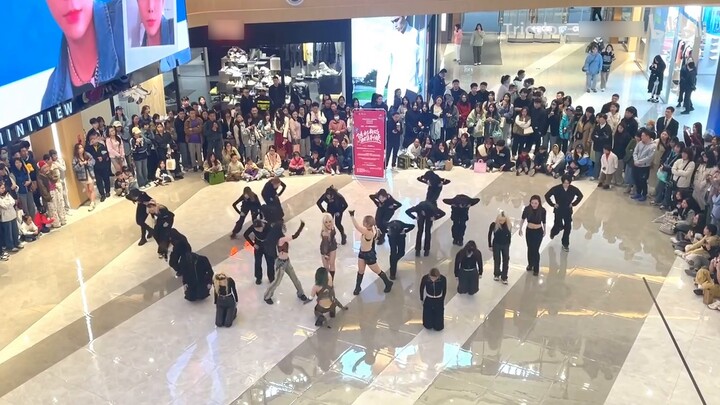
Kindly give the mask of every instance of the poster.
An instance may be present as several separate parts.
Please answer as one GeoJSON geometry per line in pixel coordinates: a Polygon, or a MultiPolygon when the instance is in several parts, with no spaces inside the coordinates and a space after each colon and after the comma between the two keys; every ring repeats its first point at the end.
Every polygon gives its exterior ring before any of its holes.
{"type": "Polygon", "coordinates": [[[354,127],[353,142],[354,164],[354,172],[356,176],[360,176],[372,178],[383,179],[385,172],[385,166],[384,162],[385,150],[386,112],[381,109],[360,109],[354,111],[353,115],[354,127]]]}

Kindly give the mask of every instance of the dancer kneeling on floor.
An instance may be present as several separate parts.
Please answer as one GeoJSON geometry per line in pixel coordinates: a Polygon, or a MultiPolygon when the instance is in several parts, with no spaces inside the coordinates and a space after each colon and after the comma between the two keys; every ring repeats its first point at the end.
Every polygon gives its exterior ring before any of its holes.
{"type": "Polygon", "coordinates": [[[366,266],[368,267],[380,277],[385,285],[384,293],[389,293],[392,288],[393,282],[389,280],[387,276],[380,268],[377,263],[377,255],[375,249],[375,242],[378,237],[379,232],[375,225],[375,219],[371,216],[364,216],[362,224],[358,223],[354,216],[355,210],[350,210],[349,212],[354,226],[361,235],[360,246],[360,250],[358,254],[358,273],[356,279],[356,285],[353,294],[358,296],[361,291],[361,284],[363,279],[366,266]]]}
{"type": "Polygon", "coordinates": [[[230,327],[237,316],[237,309],[238,295],[234,280],[223,273],[218,273],[213,277],[214,293],[214,302],[216,306],[216,318],[215,323],[217,327],[230,327]]]}
{"type": "Polygon", "coordinates": [[[427,329],[433,329],[440,332],[444,327],[444,304],[447,288],[447,284],[446,277],[440,274],[440,271],[436,268],[432,268],[429,273],[423,276],[420,285],[420,299],[423,303],[423,326],[427,329]]]}
{"type": "Polygon", "coordinates": [[[483,264],[482,255],[475,242],[471,240],[458,252],[455,258],[454,274],[458,281],[458,285],[457,290],[460,295],[466,293],[473,295],[479,291],[479,278],[481,278],[483,273],[483,264]]]}
{"type": "Polygon", "coordinates": [[[329,313],[330,317],[334,318],[338,307],[346,311],[348,310],[348,307],[339,302],[335,295],[334,286],[334,279],[326,268],[321,267],[316,270],[315,279],[315,284],[312,289],[311,294],[311,298],[317,298],[317,302],[314,311],[316,319],[315,326],[321,326],[325,325],[330,328],[325,314],[329,313]]]}
{"type": "Polygon", "coordinates": [[[171,242],[176,249],[176,245],[188,244],[182,250],[183,254],[178,254],[177,262],[171,264],[176,271],[176,275],[182,279],[185,299],[189,301],[196,301],[205,299],[210,295],[210,291],[214,274],[210,263],[207,257],[186,250],[189,246],[186,239],[180,238],[177,239],[171,238],[171,242]]]}
{"type": "Polygon", "coordinates": [[[284,236],[287,231],[284,222],[277,222],[271,225],[269,232],[267,241],[277,249],[277,256],[274,262],[275,274],[275,278],[264,295],[264,301],[269,304],[273,304],[272,298],[275,291],[281,282],[287,272],[296,289],[297,296],[301,301],[305,302],[309,301],[298,278],[290,261],[289,254],[289,245],[290,241],[297,239],[304,228],[305,224],[302,220],[299,227],[293,236],[284,236]],[[274,243],[275,239],[278,242],[274,243]]]}

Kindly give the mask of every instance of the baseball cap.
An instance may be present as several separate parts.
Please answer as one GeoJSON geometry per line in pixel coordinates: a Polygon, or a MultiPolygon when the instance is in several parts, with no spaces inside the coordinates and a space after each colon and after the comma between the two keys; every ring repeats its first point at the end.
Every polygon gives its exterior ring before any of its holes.
{"type": "Polygon", "coordinates": [[[135,126],[132,130],[132,134],[135,135],[133,134],[138,134],[142,133],[142,130],[140,128],[136,127],[135,126]]]}
{"type": "Polygon", "coordinates": [[[114,121],[112,124],[113,127],[122,127],[122,123],[119,121],[114,121]]]}

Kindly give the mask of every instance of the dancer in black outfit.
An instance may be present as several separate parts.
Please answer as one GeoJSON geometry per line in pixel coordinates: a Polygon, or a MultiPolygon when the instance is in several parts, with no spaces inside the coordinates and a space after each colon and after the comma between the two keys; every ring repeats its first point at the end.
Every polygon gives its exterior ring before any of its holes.
{"type": "Polygon", "coordinates": [[[262,262],[264,256],[266,264],[268,281],[272,283],[275,279],[274,262],[274,255],[268,252],[275,252],[275,246],[268,243],[267,239],[269,230],[269,226],[264,220],[256,219],[251,226],[247,229],[243,235],[246,240],[254,249],[254,272],[257,286],[262,283],[262,262]]]}
{"type": "Polygon", "coordinates": [[[325,213],[326,212],[332,215],[335,222],[335,226],[341,235],[341,244],[344,245],[347,243],[347,237],[342,224],[342,220],[344,212],[348,207],[348,205],[344,197],[332,186],[327,188],[324,194],[318,199],[317,204],[321,212],[325,213]],[[323,202],[326,204],[323,208],[323,202]]]}
{"type": "Polygon", "coordinates": [[[380,189],[377,193],[369,195],[369,197],[377,207],[375,217],[375,224],[378,230],[377,244],[383,244],[385,239],[385,235],[387,232],[387,226],[392,217],[397,209],[401,208],[401,204],[396,200],[384,189],[380,189]]]}
{"type": "Polygon", "coordinates": [[[451,206],[451,217],[452,223],[451,232],[454,245],[462,246],[466,229],[466,224],[469,219],[469,208],[479,203],[480,199],[478,198],[471,198],[468,196],[463,194],[459,194],[454,197],[449,199],[443,199],[443,202],[451,206]]]}
{"type": "Polygon", "coordinates": [[[169,255],[169,266],[176,272],[176,276],[180,277],[180,270],[179,264],[180,258],[187,254],[192,252],[192,248],[185,236],[175,229],[171,229],[168,234],[169,245],[172,246],[172,250],[169,255]]]}
{"type": "Polygon", "coordinates": [[[472,296],[479,291],[479,280],[482,276],[483,270],[483,262],[482,255],[475,242],[471,240],[455,255],[454,275],[458,280],[458,285],[457,290],[459,294],[467,293],[472,296]]]}
{"type": "Polygon", "coordinates": [[[237,235],[241,230],[244,224],[245,219],[249,212],[251,216],[253,222],[259,217],[260,213],[261,204],[258,196],[254,193],[250,187],[245,187],[242,194],[232,205],[233,208],[240,216],[233,229],[230,236],[231,239],[236,239],[237,235]],[[237,209],[239,204],[241,204],[241,208],[237,209]]]}
{"type": "Polygon", "coordinates": [[[494,269],[494,281],[502,280],[502,284],[508,284],[509,256],[509,249],[511,241],[511,234],[509,222],[504,212],[500,212],[495,221],[490,224],[488,235],[488,247],[493,251],[494,269]]]}
{"type": "Polygon", "coordinates": [[[215,322],[217,327],[230,327],[237,315],[237,310],[238,294],[236,289],[236,285],[234,280],[223,273],[218,273],[213,277],[214,293],[214,303],[216,306],[216,318],[215,322]]]}
{"type": "Polygon", "coordinates": [[[138,246],[142,246],[148,242],[146,240],[153,237],[153,230],[146,222],[149,215],[146,204],[153,200],[148,194],[138,189],[132,189],[125,198],[136,204],[136,224],[141,228],[141,237],[138,246]]]}
{"type": "Polygon", "coordinates": [[[429,170],[424,174],[416,179],[423,183],[428,185],[428,188],[426,196],[426,200],[436,204],[438,200],[442,190],[443,186],[450,183],[450,180],[442,178],[436,173],[429,170]]]}
{"type": "Polygon", "coordinates": [[[422,277],[420,285],[420,299],[423,303],[423,326],[427,329],[432,329],[439,331],[444,330],[444,303],[447,290],[447,281],[445,276],[441,275],[437,268],[432,268],[429,273],[422,277]]]}
{"type": "Polygon", "coordinates": [[[389,271],[391,280],[395,280],[397,271],[397,262],[404,256],[406,247],[406,234],[416,227],[414,225],[405,223],[399,220],[394,220],[389,222],[388,227],[388,235],[387,233],[390,249],[390,262],[389,271]]]}
{"type": "Polygon", "coordinates": [[[578,188],[572,185],[572,176],[565,175],[561,177],[562,183],[551,188],[545,195],[546,202],[554,207],[554,224],[550,233],[550,239],[554,238],[561,230],[563,231],[562,240],[562,245],[565,252],[569,252],[569,238],[572,226],[572,220],[573,208],[579,204],[583,200],[583,195],[578,188]]]}
{"type": "Polygon", "coordinates": [[[542,201],[540,195],[533,195],[530,200],[530,204],[524,208],[522,215],[522,222],[520,225],[519,236],[522,237],[523,227],[527,221],[526,237],[528,265],[526,271],[532,271],[534,276],[538,276],[539,272],[540,258],[540,245],[545,234],[546,224],[546,210],[542,205],[542,201]]]}
{"type": "Polygon", "coordinates": [[[377,254],[375,250],[375,242],[378,236],[379,232],[376,226],[375,218],[369,215],[364,217],[360,225],[354,217],[355,211],[350,209],[349,214],[356,230],[361,234],[360,243],[360,249],[358,255],[358,272],[356,278],[356,284],[352,295],[359,295],[361,291],[361,285],[366,267],[378,275],[385,285],[384,292],[389,293],[393,287],[393,282],[389,280],[386,274],[382,271],[377,263],[377,254]]]}
{"type": "Polygon", "coordinates": [[[261,192],[261,195],[264,201],[267,206],[264,211],[262,211],[264,218],[268,223],[272,223],[276,222],[284,217],[284,213],[281,206],[280,197],[284,192],[287,186],[277,177],[273,177],[265,184],[261,192]]]}
{"type": "MultiPolygon", "coordinates": [[[[207,257],[189,251],[185,251],[182,255],[179,255],[176,267],[177,276],[181,277],[184,288],[184,295],[186,300],[191,301],[203,300],[210,295],[210,288],[213,282],[213,272],[212,267],[207,257]]],[[[173,239],[173,244],[177,240],[173,239]]]]}
{"type": "Polygon", "coordinates": [[[406,214],[417,221],[417,229],[415,249],[415,255],[420,256],[421,244],[424,251],[424,256],[429,256],[429,252],[431,245],[431,229],[434,221],[441,218],[446,214],[433,203],[428,201],[423,201],[417,205],[406,210],[406,214]],[[422,243],[423,237],[424,233],[424,244],[422,243]]]}
{"type": "Polygon", "coordinates": [[[153,201],[147,203],[148,211],[155,219],[155,226],[153,230],[153,235],[158,245],[157,253],[159,258],[167,260],[168,258],[169,242],[169,231],[173,228],[174,220],[174,214],[168,208],[153,201]]]}

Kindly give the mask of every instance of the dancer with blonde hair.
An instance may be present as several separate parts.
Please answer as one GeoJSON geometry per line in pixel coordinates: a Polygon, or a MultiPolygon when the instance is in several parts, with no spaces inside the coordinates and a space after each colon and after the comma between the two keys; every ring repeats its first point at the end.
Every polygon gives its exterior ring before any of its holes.
{"type": "Polygon", "coordinates": [[[502,284],[508,284],[509,254],[509,250],[511,239],[511,230],[509,221],[504,212],[500,211],[494,222],[490,224],[488,235],[488,247],[493,251],[494,271],[494,281],[502,280],[502,284]]]}
{"type": "Polygon", "coordinates": [[[336,232],[333,215],[327,212],[325,212],[322,216],[321,240],[320,249],[323,267],[328,271],[332,280],[334,280],[335,274],[335,267],[337,248],[338,246],[336,236],[336,232]]]}
{"type": "Polygon", "coordinates": [[[217,327],[230,327],[237,315],[237,309],[238,295],[234,280],[223,273],[218,273],[213,277],[214,295],[214,302],[216,306],[216,318],[215,322],[217,327]]]}
{"type": "Polygon", "coordinates": [[[353,292],[354,295],[359,295],[361,291],[361,284],[364,276],[365,268],[368,267],[381,278],[385,285],[384,293],[389,293],[392,288],[393,282],[389,280],[387,276],[380,268],[377,263],[377,255],[375,249],[375,244],[380,232],[376,226],[375,217],[367,215],[363,219],[362,224],[359,224],[356,219],[354,210],[350,210],[349,213],[355,228],[361,235],[360,246],[360,250],[358,254],[358,270],[355,289],[353,292]]]}

